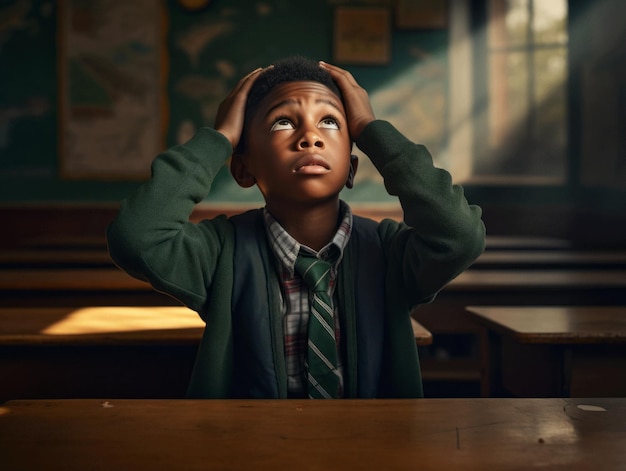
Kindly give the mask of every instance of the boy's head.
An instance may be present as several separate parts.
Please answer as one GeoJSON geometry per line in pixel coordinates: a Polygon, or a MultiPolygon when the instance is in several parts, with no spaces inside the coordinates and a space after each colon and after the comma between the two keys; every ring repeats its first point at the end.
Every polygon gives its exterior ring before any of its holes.
{"type": "Polygon", "coordinates": [[[261,73],[255,80],[249,92],[245,110],[245,119],[243,131],[235,153],[242,153],[246,148],[246,134],[248,125],[256,112],[259,104],[276,86],[286,82],[307,81],[319,82],[327,87],[341,99],[342,97],[339,89],[327,70],[322,68],[317,61],[300,56],[293,56],[275,62],[272,66],[261,73]]]}
{"type": "Polygon", "coordinates": [[[277,207],[292,208],[298,204],[310,205],[318,202],[333,203],[344,186],[351,187],[358,163],[357,158],[351,158],[352,141],[349,132],[346,111],[339,88],[327,71],[317,62],[299,57],[294,57],[278,62],[258,75],[255,79],[248,94],[242,133],[230,165],[231,173],[239,185],[245,188],[256,185],[264,196],[267,206],[275,214],[277,207]]]}

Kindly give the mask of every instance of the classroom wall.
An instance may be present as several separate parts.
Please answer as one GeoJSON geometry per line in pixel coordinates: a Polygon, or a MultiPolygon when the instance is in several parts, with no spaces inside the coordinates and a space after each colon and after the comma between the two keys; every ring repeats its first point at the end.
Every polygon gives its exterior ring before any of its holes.
{"type": "MultiPolygon", "coordinates": [[[[9,221],[14,233],[1,236],[0,241],[18,239],[43,223],[50,231],[55,221],[79,231],[83,227],[100,234],[101,226],[113,216],[118,203],[149,175],[149,163],[157,152],[188,137],[200,126],[210,125],[220,100],[245,72],[295,52],[333,62],[334,16],[336,7],[394,5],[395,1],[315,0],[298,1],[214,0],[198,12],[185,7],[185,0],[97,1],[7,0],[0,7],[0,113],[0,217],[9,221]],[[109,49],[117,60],[135,61],[142,71],[138,82],[110,74],[101,62],[74,63],[69,56],[72,47],[89,47],[90,31],[109,31],[112,45],[119,39],[113,24],[121,18],[118,35],[156,34],[151,50],[130,41],[131,47],[109,49]],[[151,113],[144,119],[135,120],[142,139],[124,140],[89,127],[90,119],[106,116],[109,104],[100,92],[105,88],[111,95],[133,86],[151,91],[142,95],[145,106],[128,107],[131,112],[151,113]],[[83,70],[96,71],[109,88],[87,81],[83,70]],[[78,41],[67,42],[68,20],[81,35],[78,41]],[[69,6],[75,14],[69,18],[62,14],[69,6]],[[156,24],[159,30],[141,30],[148,24],[156,24]],[[152,131],[140,130],[149,121],[152,131]],[[68,90],[69,82],[80,85],[68,90]]],[[[624,24],[614,12],[622,0],[570,0],[571,21],[570,132],[570,165],[568,184],[560,188],[464,185],[469,199],[483,207],[489,233],[550,236],[581,240],[586,244],[626,246],[626,191],[620,175],[624,175],[624,134],[620,129],[626,108],[624,96],[624,24]],[[613,181],[596,175],[613,175],[613,181]],[[612,32],[600,36],[598,30],[612,32]]],[[[446,166],[444,150],[449,136],[449,30],[445,27],[398,29],[391,17],[389,60],[381,64],[345,64],[360,83],[376,96],[387,97],[399,84],[394,80],[411,67],[411,93],[389,112],[410,113],[408,120],[402,115],[394,122],[413,139],[428,145],[438,164],[446,166]]],[[[358,186],[344,197],[371,212],[387,208],[397,216],[397,202],[387,196],[374,170],[362,158],[358,186]]],[[[261,198],[255,189],[244,191],[235,185],[225,170],[217,177],[210,199],[219,209],[258,204],[261,198]]],[[[389,103],[375,102],[378,111],[389,103]]],[[[480,5],[482,0],[472,0],[469,5],[480,5]]]]}
{"type": "MultiPolygon", "coordinates": [[[[5,15],[14,18],[14,26],[6,28],[0,56],[5,71],[0,80],[0,130],[0,202],[117,202],[148,176],[150,162],[161,149],[187,139],[198,127],[212,124],[218,104],[242,75],[286,55],[299,54],[332,62],[334,1],[262,2],[251,0],[215,0],[199,12],[184,7],[185,1],[172,0],[161,2],[150,0],[131,2],[94,2],[86,9],[83,2],[38,0],[23,2],[16,0],[3,8],[5,15]],[[128,103],[123,110],[110,102],[113,95],[137,99],[139,112],[128,103]],[[85,52],[90,40],[103,44],[85,52]],[[121,133],[128,129],[136,129],[132,135],[121,133]],[[87,57],[95,51],[99,58],[87,57]],[[96,130],[111,125],[105,132],[96,130]]],[[[421,101],[429,120],[421,125],[430,130],[417,137],[436,152],[444,143],[447,75],[446,64],[447,32],[444,28],[400,31],[391,27],[389,59],[383,65],[350,64],[350,68],[362,85],[372,92],[383,87],[409,65],[422,62],[431,75],[415,78],[417,92],[430,99],[421,101]]],[[[234,185],[227,171],[217,176],[211,201],[234,203],[261,200],[256,189],[244,191],[234,185]]],[[[357,192],[370,201],[391,201],[376,178],[372,183],[348,196],[358,200],[357,192]]],[[[367,162],[360,171],[367,180],[367,162]]]]}

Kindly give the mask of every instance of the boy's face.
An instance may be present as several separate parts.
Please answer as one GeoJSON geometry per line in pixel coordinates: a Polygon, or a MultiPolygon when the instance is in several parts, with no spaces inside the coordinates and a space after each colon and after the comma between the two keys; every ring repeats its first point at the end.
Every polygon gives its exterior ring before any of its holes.
{"type": "Polygon", "coordinates": [[[350,157],[352,145],[347,126],[345,110],[340,98],[324,85],[313,81],[285,82],[277,86],[261,101],[247,128],[247,149],[240,162],[256,184],[264,196],[269,208],[278,204],[311,203],[336,199],[347,180],[351,163],[350,157]]]}

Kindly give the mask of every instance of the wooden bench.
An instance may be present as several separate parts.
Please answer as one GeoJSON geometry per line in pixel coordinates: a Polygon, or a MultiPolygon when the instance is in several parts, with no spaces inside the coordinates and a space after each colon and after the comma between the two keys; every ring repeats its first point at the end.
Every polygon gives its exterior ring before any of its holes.
{"type": "Polygon", "coordinates": [[[472,269],[498,269],[502,270],[543,269],[566,269],[570,270],[577,269],[587,270],[592,269],[626,269],[626,251],[606,250],[607,251],[573,250],[495,250],[491,249],[484,252],[472,266],[472,269]]]}
{"type": "Polygon", "coordinates": [[[483,371],[482,392],[484,396],[505,395],[510,394],[527,397],[608,396],[626,396],[626,306],[469,306],[467,314],[483,327],[482,334],[483,371]]]}
{"type": "Polygon", "coordinates": [[[32,249],[16,249],[8,251],[0,251],[0,268],[6,269],[7,268],[110,268],[114,266],[113,262],[105,248],[68,248],[52,249],[48,248],[40,249],[32,249]]]}
{"type": "MultiPolygon", "coordinates": [[[[626,250],[572,249],[565,241],[521,238],[509,238],[487,237],[487,249],[476,261],[472,268],[481,269],[577,268],[581,269],[598,268],[626,268],[626,250]]],[[[107,251],[106,241],[102,238],[76,237],[72,238],[68,237],[58,238],[44,237],[27,240],[19,247],[15,247],[10,250],[0,250],[0,267],[5,268],[101,268],[112,267],[113,263],[107,251]]]]}
{"type": "MultiPolygon", "coordinates": [[[[478,293],[519,292],[524,296],[529,292],[561,291],[576,292],[582,290],[613,290],[621,294],[626,285],[626,270],[467,270],[454,279],[443,291],[478,293]]],[[[148,284],[133,278],[116,268],[70,268],[66,269],[0,269],[0,291],[14,290],[27,292],[36,291],[71,290],[80,291],[101,290],[106,291],[110,290],[129,291],[152,289],[148,284]]]]}
{"type": "MultiPolygon", "coordinates": [[[[510,304],[536,302],[556,294],[569,297],[578,304],[582,300],[588,300],[592,297],[606,299],[612,304],[617,304],[617,300],[626,301],[626,270],[466,270],[441,291],[451,296],[461,296],[465,299],[473,298],[508,299],[510,304]]],[[[0,269],[0,293],[3,299],[25,297],[33,298],[33,293],[43,297],[57,293],[81,293],[120,294],[127,293],[136,294],[154,291],[147,283],[133,278],[116,268],[68,268],[66,269],[0,269]]],[[[157,298],[156,306],[163,304],[162,295],[157,298]]],[[[465,304],[482,304],[480,301],[465,304]]],[[[95,305],[102,303],[89,303],[95,305]]]]}
{"type": "MultiPolygon", "coordinates": [[[[622,269],[626,268],[626,252],[620,251],[603,251],[523,250],[494,250],[484,252],[472,266],[472,269],[565,269],[622,269]]],[[[23,249],[7,251],[0,251],[0,268],[46,268],[50,269],[59,268],[113,268],[114,264],[105,248],[61,248],[57,249],[45,248],[43,249],[23,249]]]]}
{"type": "Polygon", "coordinates": [[[148,283],[133,278],[117,268],[66,268],[44,269],[38,268],[0,269],[0,307],[22,306],[29,307],[69,307],[107,305],[150,305],[154,306],[167,305],[181,305],[177,301],[166,295],[155,291],[148,283]]]}

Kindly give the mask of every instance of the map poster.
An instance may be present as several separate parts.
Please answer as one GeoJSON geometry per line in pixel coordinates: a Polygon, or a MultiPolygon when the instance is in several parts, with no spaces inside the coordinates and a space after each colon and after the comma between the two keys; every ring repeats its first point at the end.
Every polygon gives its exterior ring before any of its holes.
{"type": "Polygon", "coordinates": [[[59,2],[60,166],[62,178],[72,179],[142,179],[149,175],[150,163],[163,148],[164,136],[165,83],[164,70],[164,13],[161,8],[155,8],[154,0],[93,0],[66,0],[59,2]]]}

